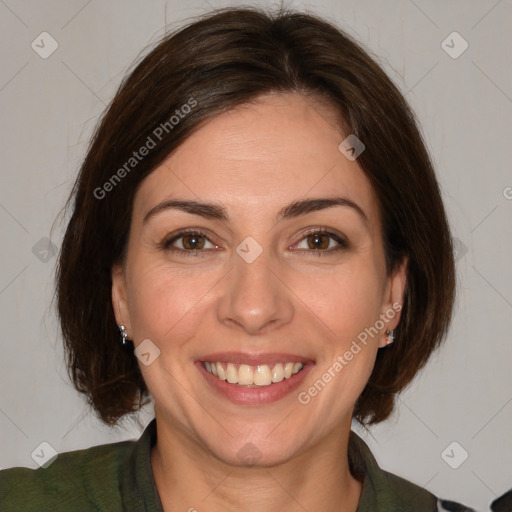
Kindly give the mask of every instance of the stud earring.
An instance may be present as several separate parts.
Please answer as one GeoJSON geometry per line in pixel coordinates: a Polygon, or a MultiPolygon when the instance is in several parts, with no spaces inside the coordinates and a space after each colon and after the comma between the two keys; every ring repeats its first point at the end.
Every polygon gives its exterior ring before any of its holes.
{"type": "Polygon", "coordinates": [[[124,346],[126,346],[127,342],[127,338],[128,336],[126,332],[126,327],[123,325],[119,325],[121,326],[118,326],[120,332],[121,340],[121,344],[124,346]]]}
{"type": "Polygon", "coordinates": [[[133,345],[132,341],[128,339],[128,335],[126,331],[126,327],[123,325],[119,325],[121,326],[118,326],[120,334],[120,342],[122,347],[128,351],[131,351],[133,345]]]}
{"type": "Polygon", "coordinates": [[[387,345],[388,345],[394,342],[395,338],[395,335],[394,330],[386,330],[385,335],[386,333],[387,339],[387,345]]]}

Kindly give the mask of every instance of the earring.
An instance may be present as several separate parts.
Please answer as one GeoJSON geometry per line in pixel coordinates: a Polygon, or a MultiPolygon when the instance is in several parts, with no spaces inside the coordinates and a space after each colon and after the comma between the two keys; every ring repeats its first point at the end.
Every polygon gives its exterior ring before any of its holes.
{"type": "Polygon", "coordinates": [[[395,338],[395,334],[394,330],[386,330],[385,333],[387,337],[387,345],[388,345],[394,342],[395,338]]]}
{"type": "Polygon", "coordinates": [[[123,348],[128,350],[131,349],[132,341],[128,339],[128,335],[126,331],[126,327],[123,325],[119,325],[121,326],[118,326],[120,334],[121,339],[120,340],[121,345],[123,348]]]}

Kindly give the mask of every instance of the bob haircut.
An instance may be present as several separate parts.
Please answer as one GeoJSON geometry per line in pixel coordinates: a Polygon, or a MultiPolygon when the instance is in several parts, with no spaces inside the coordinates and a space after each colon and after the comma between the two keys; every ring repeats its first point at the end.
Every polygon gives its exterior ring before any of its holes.
{"type": "Polygon", "coordinates": [[[378,64],[355,41],[331,23],[312,14],[282,8],[273,14],[254,7],[218,9],[163,37],[148,54],[133,64],[98,124],[65,208],[73,202],[72,214],[66,229],[57,265],[56,288],[58,314],[63,336],[68,373],[76,389],[85,396],[103,422],[113,427],[123,415],[136,413],[151,398],[132,350],[127,353],[121,345],[111,300],[111,266],[124,261],[134,196],[140,183],[201,125],[221,113],[257,99],[266,93],[293,92],[328,103],[340,120],[340,127],[366,144],[357,161],[369,179],[378,199],[388,275],[407,257],[407,278],[401,318],[392,344],[379,350],[370,379],[355,405],[352,416],[364,426],[384,421],[393,411],[396,394],[405,388],[445,338],[451,319],[455,294],[455,268],[451,235],[434,170],[414,116],[403,96],[378,64]]]}

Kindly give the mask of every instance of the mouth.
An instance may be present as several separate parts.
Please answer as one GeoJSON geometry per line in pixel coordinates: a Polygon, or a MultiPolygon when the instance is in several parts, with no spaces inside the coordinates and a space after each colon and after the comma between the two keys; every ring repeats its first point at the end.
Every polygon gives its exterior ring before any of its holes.
{"type": "Polygon", "coordinates": [[[208,372],[219,379],[235,385],[249,387],[258,387],[269,386],[290,378],[300,372],[304,367],[303,362],[281,362],[269,365],[265,364],[252,365],[226,362],[219,362],[205,361],[201,363],[208,372]]]}
{"type": "Polygon", "coordinates": [[[301,383],[306,375],[315,365],[314,361],[286,354],[268,354],[264,356],[249,356],[241,354],[213,354],[200,360],[195,363],[207,381],[214,389],[219,394],[238,404],[260,404],[272,402],[280,399],[287,395],[301,383]]]}

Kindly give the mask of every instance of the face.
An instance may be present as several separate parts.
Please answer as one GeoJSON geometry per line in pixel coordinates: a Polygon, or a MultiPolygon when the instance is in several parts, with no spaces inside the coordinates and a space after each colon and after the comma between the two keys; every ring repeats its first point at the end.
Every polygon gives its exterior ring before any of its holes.
{"type": "Polygon", "coordinates": [[[404,267],[387,276],[377,201],[371,185],[356,161],[348,160],[337,147],[345,137],[327,106],[292,93],[263,96],[257,101],[218,116],[198,129],[159,167],[142,182],[135,195],[126,262],[113,268],[113,303],[118,324],[124,324],[138,351],[141,371],[155,402],[157,421],[168,426],[202,458],[212,457],[239,466],[252,457],[264,465],[299,457],[350,428],[353,407],[371,373],[378,349],[387,343],[386,330],[397,326],[405,279],[404,267]],[[212,206],[184,205],[191,201],[212,206]]]}

